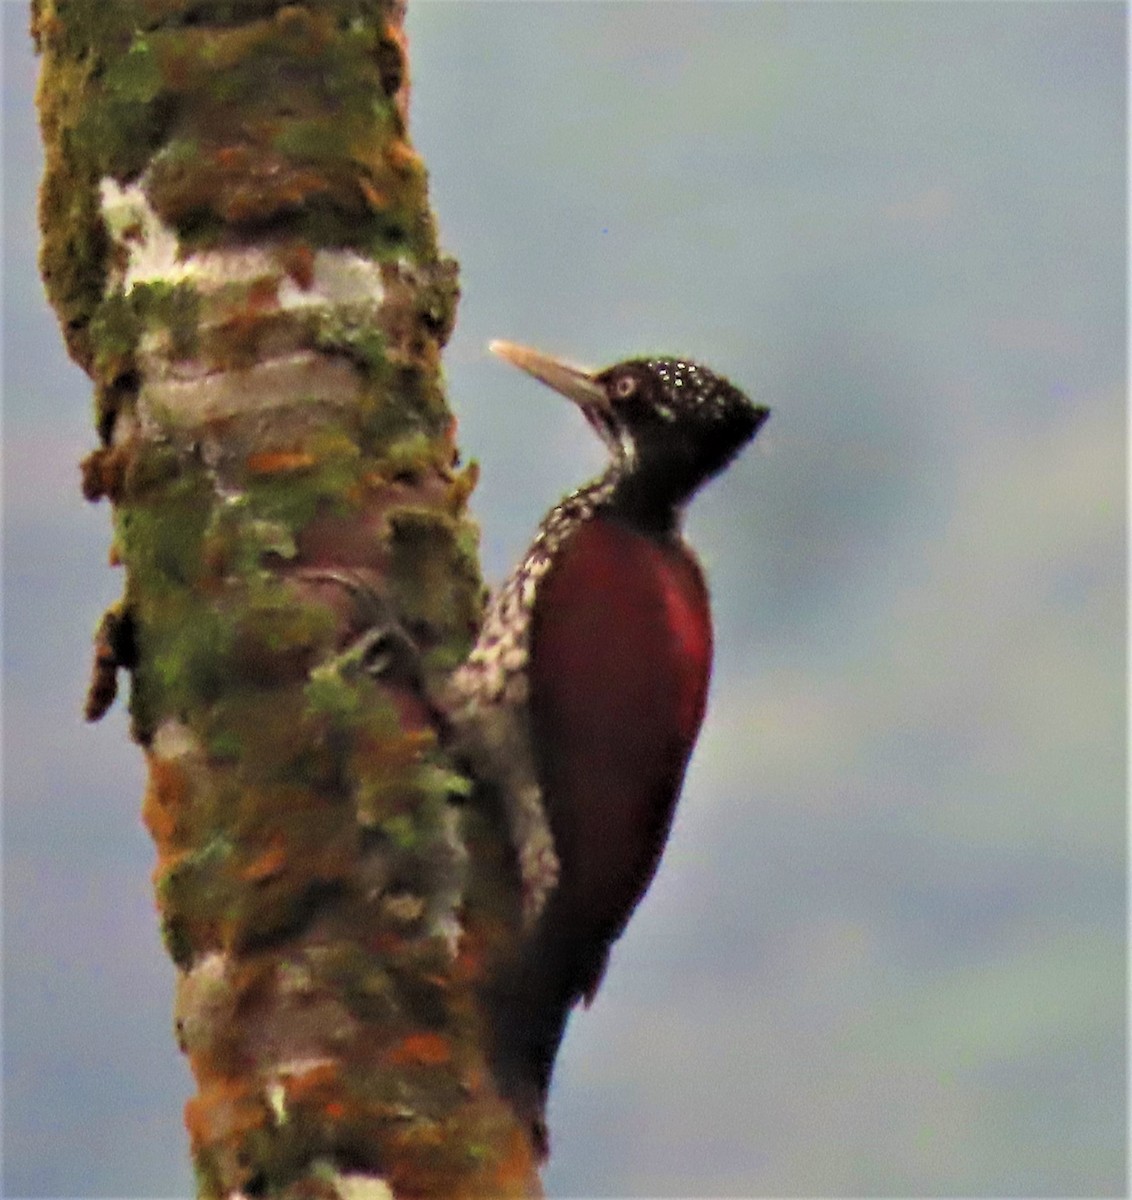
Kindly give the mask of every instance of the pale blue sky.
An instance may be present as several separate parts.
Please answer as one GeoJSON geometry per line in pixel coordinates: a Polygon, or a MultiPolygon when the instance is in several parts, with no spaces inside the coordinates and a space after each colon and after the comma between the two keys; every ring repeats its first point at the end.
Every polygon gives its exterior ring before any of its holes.
{"type": "MultiPolygon", "coordinates": [[[[429,164],[444,243],[462,262],[464,296],[446,367],[465,451],[484,466],[475,500],[488,578],[501,578],[548,505],[598,466],[598,448],[576,413],[484,353],[490,337],[517,339],[597,365],[653,349],[694,356],[725,372],[775,411],[757,445],[694,505],[688,528],[713,581],[719,653],[709,714],[661,875],[618,950],[595,1008],[575,1020],[562,1053],[550,1119],[556,1152],[546,1179],[553,1195],[1122,1195],[1125,1112],[1125,24],[1120,4],[500,3],[411,0],[414,138],[429,164]]],[[[91,627],[120,584],[105,564],[109,514],[81,502],[75,463],[93,443],[88,382],[67,362],[35,277],[32,202],[40,166],[29,104],[34,78],[21,4],[4,3],[4,1194],[186,1196],[192,1187],[179,1111],[192,1086],[171,1037],[171,979],[148,894],[152,852],[138,816],[143,772],[120,711],[92,730],[79,720],[91,627]]]]}

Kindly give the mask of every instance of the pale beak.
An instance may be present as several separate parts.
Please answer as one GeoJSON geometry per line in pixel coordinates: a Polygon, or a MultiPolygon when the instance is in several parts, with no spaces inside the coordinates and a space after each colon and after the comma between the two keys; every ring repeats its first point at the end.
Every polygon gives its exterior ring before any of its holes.
{"type": "Polygon", "coordinates": [[[533,349],[502,340],[495,340],[488,345],[491,352],[525,371],[551,388],[575,402],[585,413],[595,412],[605,415],[610,414],[610,403],[605,391],[596,381],[593,372],[586,371],[533,349]]]}

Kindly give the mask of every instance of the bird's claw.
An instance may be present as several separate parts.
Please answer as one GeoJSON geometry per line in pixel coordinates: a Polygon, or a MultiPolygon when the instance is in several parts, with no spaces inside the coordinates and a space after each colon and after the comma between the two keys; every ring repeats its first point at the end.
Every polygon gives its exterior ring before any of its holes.
{"type": "Polygon", "coordinates": [[[363,572],[342,568],[305,568],[298,572],[298,578],[308,582],[334,584],[346,590],[352,599],[357,616],[354,627],[361,627],[361,632],[347,644],[339,656],[339,661],[356,664],[372,678],[407,683],[423,689],[422,652],[418,644],[398,620],[390,601],[363,572]]]}

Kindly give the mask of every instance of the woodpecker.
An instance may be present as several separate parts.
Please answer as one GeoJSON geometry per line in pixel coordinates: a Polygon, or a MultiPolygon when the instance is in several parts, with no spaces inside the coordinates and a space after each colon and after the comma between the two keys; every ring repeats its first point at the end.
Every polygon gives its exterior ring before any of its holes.
{"type": "Polygon", "coordinates": [[[522,893],[522,930],[514,956],[491,971],[483,989],[496,1083],[530,1125],[543,1155],[546,1151],[544,1110],[553,1064],[570,1012],[579,1001],[590,1004],[602,979],[607,957],[655,874],[705,708],[713,648],[709,597],[702,570],[681,533],[681,515],[690,498],[752,439],[769,414],[723,377],[688,359],[641,357],[592,373],[515,343],[496,341],[491,351],[576,403],[609,452],[609,464],[599,477],[566,496],[546,515],[528,552],[489,604],[477,642],[450,680],[445,708],[476,780],[497,794],[509,826],[522,893]]]}

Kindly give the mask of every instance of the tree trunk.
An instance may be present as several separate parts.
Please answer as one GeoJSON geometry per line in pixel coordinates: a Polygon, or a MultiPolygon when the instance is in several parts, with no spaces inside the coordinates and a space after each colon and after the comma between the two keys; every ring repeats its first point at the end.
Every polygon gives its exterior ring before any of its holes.
{"type": "Polygon", "coordinates": [[[507,834],[461,802],[470,786],[446,758],[427,695],[464,654],[478,619],[481,590],[466,502],[474,475],[458,470],[452,423],[439,384],[439,354],[455,316],[456,264],[439,256],[423,166],[406,139],[407,69],[401,5],[393,0],[33,0],[33,30],[43,61],[39,100],[48,163],[41,198],[43,276],[72,354],[94,380],[99,447],[84,463],[85,494],[114,503],[113,560],[125,566],[125,594],[100,627],[88,715],[97,718],[113,699],[118,668],[130,670],[132,724],[150,767],[143,814],[158,848],[155,884],[165,941],[178,969],[176,1028],[199,1087],[185,1109],[201,1196],[518,1196],[539,1194],[535,1146],[490,1082],[472,984],[516,922],[516,884],[500,866],[507,834]]]}

